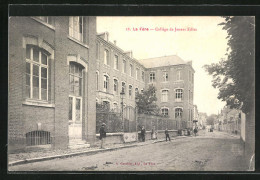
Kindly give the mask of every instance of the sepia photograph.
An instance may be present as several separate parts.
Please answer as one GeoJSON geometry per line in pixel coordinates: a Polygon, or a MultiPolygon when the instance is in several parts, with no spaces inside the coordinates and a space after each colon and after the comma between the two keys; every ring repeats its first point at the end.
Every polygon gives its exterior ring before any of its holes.
{"type": "Polygon", "coordinates": [[[157,172],[194,171],[199,172],[212,171],[216,172],[255,171],[255,16],[249,16],[9,16],[8,29],[8,167],[8,173],[30,172],[71,171],[75,172],[132,171],[142,172],[153,171],[157,172]]]}

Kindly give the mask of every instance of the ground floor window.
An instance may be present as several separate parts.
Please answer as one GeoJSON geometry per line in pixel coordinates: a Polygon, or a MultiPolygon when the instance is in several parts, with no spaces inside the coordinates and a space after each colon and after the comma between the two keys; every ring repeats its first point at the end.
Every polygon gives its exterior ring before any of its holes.
{"type": "Polygon", "coordinates": [[[168,113],[169,109],[167,108],[162,108],[161,111],[162,115],[167,116],[168,116],[168,113]]]}
{"type": "Polygon", "coordinates": [[[182,108],[176,108],[175,111],[175,118],[176,118],[180,117],[181,119],[183,111],[182,108]]]}

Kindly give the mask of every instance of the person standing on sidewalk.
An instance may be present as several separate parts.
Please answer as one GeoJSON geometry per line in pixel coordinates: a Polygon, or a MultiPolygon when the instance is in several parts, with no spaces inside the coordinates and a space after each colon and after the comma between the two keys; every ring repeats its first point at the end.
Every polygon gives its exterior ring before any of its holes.
{"type": "Polygon", "coordinates": [[[194,130],[195,138],[198,131],[197,127],[195,127],[194,130]]]}
{"type": "Polygon", "coordinates": [[[103,123],[99,131],[100,135],[101,144],[100,148],[104,148],[104,145],[105,141],[104,143],[106,135],[105,126],[107,124],[103,123]]]}
{"type": "Polygon", "coordinates": [[[141,133],[141,137],[143,142],[145,142],[145,134],[146,132],[144,126],[142,126],[141,133]]]}
{"type": "Polygon", "coordinates": [[[165,131],[166,138],[166,142],[167,142],[167,138],[168,138],[170,142],[171,141],[167,127],[165,131]]]}

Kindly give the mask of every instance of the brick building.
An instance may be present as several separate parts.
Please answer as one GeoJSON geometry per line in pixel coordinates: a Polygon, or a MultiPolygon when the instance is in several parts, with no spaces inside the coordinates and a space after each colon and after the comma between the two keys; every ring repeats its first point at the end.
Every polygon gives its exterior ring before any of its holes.
{"type": "Polygon", "coordinates": [[[192,67],[192,61],[186,62],[176,55],[168,56],[139,60],[140,63],[143,64],[146,69],[145,72],[145,78],[146,86],[152,85],[156,87],[157,104],[161,110],[161,113],[168,116],[172,119],[180,119],[187,122],[188,126],[191,127],[193,118],[193,103],[194,81],[194,70],[192,67]]]}
{"type": "Polygon", "coordinates": [[[47,145],[56,148],[67,148],[69,144],[77,139],[91,143],[95,141],[95,107],[95,99],[89,97],[94,97],[96,92],[93,85],[95,85],[95,77],[89,74],[96,72],[95,41],[96,43],[96,17],[44,17],[11,17],[9,23],[9,93],[8,97],[9,101],[8,106],[8,148],[9,152],[19,149],[26,149],[26,147],[33,145],[47,145]]]}
{"type": "Polygon", "coordinates": [[[174,119],[182,120],[192,125],[193,109],[194,72],[191,62],[186,62],[177,56],[168,56],[143,60],[134,59],[131,51],[127,52],[119,48],[115,42],[110,42],[108,32],[96,34],[96,17],[44,17],[11,17],[9,25],[9,76],[8,131],[8,148],[10,152],[19,149],[26,149],[32,146],[46,146],[54,148],[66,148],[75,143],[94,143],[96,138],[96,102],[106,104],[115,111],[120,111],[121,101],[120,92],[124,92],[124,107],[135,107],[135,92],[141,92],[150,85],[156,86],[157,104],[160,108],[162,114],[174,119]]]}
{"type": "Polygon", "coordinates": [[[119,48],[116,44],[109,41],[109,32],[105,32],[97,35],[97,70],[96,74],[97,82],[97,103],[110,104],[111,109],[120,109],[120,105],[121,101],[120,97],[120,93],[123,89],[125,93],[124,100],[124,105],[135,107],[135,92],[141,92],[144,88],[148,88],[149,84],[156,87],[157,104],[160,108],[162,114],[168,116],[172,119],[180,118],[191,123],[193,119],[193,102],[194,80],[194,72],[191,61],[190,62],[186,62],[179,57],[175,55],[142,60],[133,59],[132,52],[126,52],[119,48]]]}
{"type": "Polygon", "coordinates": [[[105,104],[109,104],[111,109],[115,111],[120,111],[121,105],[121,100],[120,93],[124,90],[123,102],[124,106],[128,106],[135,107],[135,92],[141,92],[145,87],[144,74],[145,70],[144,66],[134,59],[131,52],[126,52],[121,49],[117,46],[115,40],[114,43],[109,41],[109,33],[105,32],[97,35],[97,42],[96,46],[97,54],[96,58],[97,60],[96,82],[97,80],[96,95],[96,99],[98,103],[105,104]]]}

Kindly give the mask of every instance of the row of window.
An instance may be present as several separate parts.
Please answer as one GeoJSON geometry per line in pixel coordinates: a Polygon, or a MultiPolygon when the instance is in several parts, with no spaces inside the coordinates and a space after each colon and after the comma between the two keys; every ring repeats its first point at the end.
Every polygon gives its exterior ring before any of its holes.
{"type": "MultiPolygon", "coordinates": [[[[42,49],[39,48],[35,46],[29,45],[27,45],[26,50],[26,91],[25,93],[27,98],[39,100],[48,101],[49,77],[49,68],[50,66],[48,58],[48,53],[42,49]]],[[[78,96],[82,96],[82,90],[83,84],[82,86],[83,78],[83,67],[73,63],[70,63],[69,73],[69,77],[70,93],[72,95],[78,96]]]]}
{"type": "MultiPolygon", "coordinates": [[[[183,114],[183,109],[181,108],[175,108],[175,118],[181,117],[179,118],[181,118],[183,114]]],[[[162,115],[167,116],[169,115],[169,108],[165,107],[161,108],[161,113],[162,115]]],[[[112,110],[116,112],[120,112],[120,110],[117,102],[114,102],[112,108],[111,106],[111,110],[112,110]]],[[[110,102],[108,101],[103,101],[102,104],[108,106],[110,109],[110,102]]],[[[125,105],[124,106],[125,108],[125,105]]]]}
{"type": "MultiPolygon", "coordinates": [[[[175,92],[175,101],[177,102],[181,102],[183,99],[183,89],[176,89],[175,92]]],[[[161,102],[168,102],[169,90],[162,90],[161,97],[161,102]]]]}
{"type": "MultiPolygon", "coordinates": [[[[106,75],[104,75],[103,78],[103,91],[105,92],[109,92],[109,77],[106,75]]],[[[120,93],[119,90],[119,83],[117,79],[114,79],[113,82],[113,92],[116,96],[117,95],[120,93]]],[[[121,89],[122,87],[121,92],[127,93],[126,92],[126,83],[124,82],[121,83],[121,89]]],[[[132,93],[133,89],[132,85],[129,85],[128,90],[129,90],[128,93],[130,99],[132,97],[132,93]]],[[[96,77],[97,85],[96,89],[99,90],[98,83],[99,85],[98,81],[99,83],[99,77],[98,73],[96,73],[96,77]]],[[[138,88],[135,88],[135,93],[139,92],[138,88]]],[[[142,93],[142,90],[141,91],[142,93]]]]}
{"type": "MultiPolygon", "coordinates": [[[[141,78],[139,78],[140,76],[140,69],[138,68],[135,69],[135,73],[134,72],[134,69],[132,64],[130,64],[129,67],[129,75],[132,77],[134,77],[134,73],[135,74],[135,78],[138,80],[141,78]]],[[[106,48],[104,51],[104,63],[105,65],[109,65],[110,64],[109,59],[110,59],[109,56],[109,52],[106,48]]],[[[119,59],[118,55],[114,55],[114,69],[119,70],[119,59]]],[[[126,74],[127,68],[126,60],[123,60],[122,63],[122,72],[126,74]]],[[[144,73],[142,70],[141,79],[143,81],[144,81],[144,73]]],[[[98,51],[98,48],[97,49],[98,51]]]]}
{"type": "MultiPolygon", "coordinates": [[[[183,99],[183,89],[176,89],[175,92],[175,101],[178,102],[182,101],[183,99]]],[[[109,92],[109,77],[106,75],[104,75],[103,78],[103,91],[105,92],[109,92]]],[[[161,98],[161,102],[168,102],[169,90],[162,90],[161,98]]],[[[119,89],[118,91],[119,84],[117,79],[114,79],[113,82],[113,93],[116,95],[120,94],[119,93],[119,89]]],[[[132,92],[133,88],[132,85],[129,85],[128,90],[129,88],[129,92],[128,92],[130,99],[132,96],[132,92]]],[[[125,82],[122,82],[121,85],[122,88],[121,91],[124,92],[126,91],[126,86],[125,82]]],[[[99,82],[99,76],[96,72],[97,82],[99,82]]],[[[135,93],[139,92],[138,91],[138,88],[135,88],[135,93]]],[[[100,83],[97,83],[97,90],[99,90],[98,85],[100,83]]]]}
{"type": "MultiPolygon", "coordinates": [[[[69,19],[69,36],[70,36],[78,40],[79,41],[83,42],[84,34],[84,17],[82,16],[70,16],[69,19]]],[[[54,25],[54,21],[53,17],[45,16],[39,16],[35,17],[46,23],[52,25],[54,25]]]]}
{"type": "MultiPolygon", "coordinates": [[[[149,75],[149,82],[152,83],[156,81],[156,79],[155,72],[150,72],[149,75]]],[[[169,80],[169,73],[167,72],[163,72],[163,82],[168,82],[169,80]]],[[[176,79],[175,79],[176,81],[183,80],[181,73],[181,72],[179,69],[176,73],[176,79]]]]}
{"type": "MultiPolygon", "coordinates": [[[[181,108],[175,108],[175,118],[179,118],[177,117],[181,118],[183,113],[183,109],[181,108]]],[[[168,116],[169,114],[169,108],[162,108],[161,110],[161,114],[165,116],[168,116]]]]}

